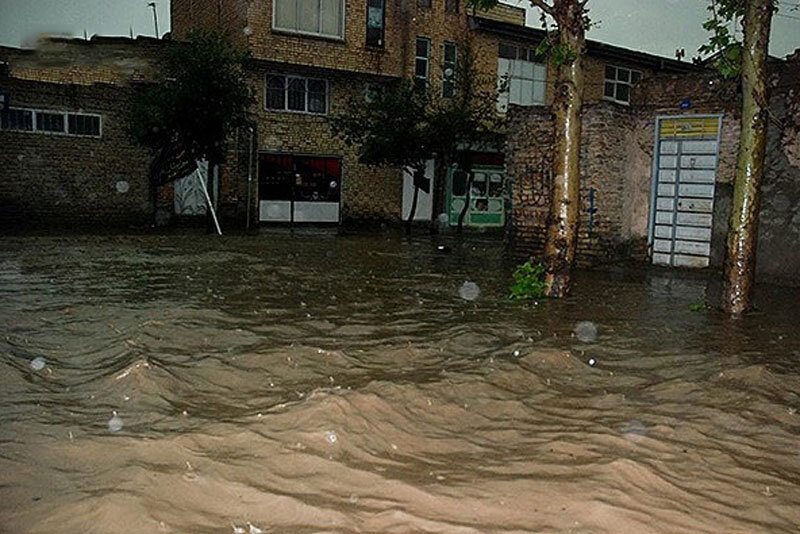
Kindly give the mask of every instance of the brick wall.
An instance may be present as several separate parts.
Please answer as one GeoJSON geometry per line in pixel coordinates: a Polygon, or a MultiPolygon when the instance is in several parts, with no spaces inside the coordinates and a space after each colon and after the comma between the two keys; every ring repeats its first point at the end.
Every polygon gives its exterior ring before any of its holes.
{"type": "MultiPolygon", "coordinates": [[[[641,241],[632,238],[626,213],[630,198],[630,186],[625,178],[630,157],[630,140],[633,134],[635,120],[630,108],[607,102],[598,102],[584,106],[580,168],[581,176],[581,203],[578,244],[576,258],[579,264],[589,265],[601,262],[618,255],[641,254],[641,241]],[[591,189],[594,199],[591,204],[591,189]]],[[[551,196],[553,143],[553,117],[548,107],[527,108],[512,106],[509,115],[509,134],[506,147],[507,174],[513,181],[512,216],[512,233],[517,256],[542,258],[551,196]]]]}
{"type": "Polygon", "coordinates": [[[119,84],[126,84],[132,81],[153,80],[158,66],[159,60],[169,42],[146,37],[139,37],[132,39],[121,37],[94,37],[89,40],[66,38],[50,38],[41,40],[35,50],[30,50],[7,47],[0,47],[0,59],[10,64],[10,75],[16,78],[49,82],[91,85],[96,83],[119,84]]]}
{"type": "Polygon", "coordinates": [[[131,93],[130,89],[106,85],[57,84],[1,77],[0,85],[10,92],[13,106],[55,110],[98,113],[102,115],[102,137],[94,138],[32,132],[0,131],[0,217],[4,224],[43,225],[63,227],[73,225],[146,225],[151,221],[152,204],[147,173],[150,159],[147,151],[134,145],[127,136],[124,116],[131,93]],[[127,192],[120,192],[117,187],[124,182],[128,187],[127,192]]]}

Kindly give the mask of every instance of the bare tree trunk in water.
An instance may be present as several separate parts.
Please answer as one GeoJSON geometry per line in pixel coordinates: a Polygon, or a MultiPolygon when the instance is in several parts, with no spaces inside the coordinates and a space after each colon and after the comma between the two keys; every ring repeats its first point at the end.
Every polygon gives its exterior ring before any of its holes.
{"type": "Polygon", "coordinates": [[[432,206],[433,206],[431,217],[431,232],[438,232],[439,228],[438,224],[438,216],[442,213],[446,212],[447,180],[447,173],[450,166],[450,158],[445,156],[440,156],[435,159],[432,206]]]}
{"type": "MultiPolygon", "coordinates": [[[[557,22],[559,33],[559,46],[570,51],[574,56],[573,60],[559,66],[555,97],[553,106],[555,117],[555,153],[553,165],[553,185],[545,251],[545,292],[548,297],[562,298],[569,292],[570,276],[577,246],[580,188],[580,172],[579,165],[581,133],[581,116],[584,87],[583,57],[585,46],[585,35],[583,2],[575,0],[556,0],[549,12],[557,22]]],[[[541,5],[537,0],[533,5],[541,5]]]]}
{"type": "Polygon", "coordinates": [[[773,0],[748,0],[744,23],[744,38],[742,58],[742,88],[743,96],[741,130],[733,195],[727,240],[722,307],[729,315],[738,316],[751,308],[756,256],[761,183],[763,179],[768,113],[766,60],[767,56],[773,5],[773,0]]]}
{"type": "Polygon", "coordinates": [[[467,171],[466,194],[465,199],[465,203],[459,215],[456,233],[461,235],[463,228],[463,224],[465,217],[470,205],[471,199],[471,192],[473,180],[473,174],[471,169],[467,171]]]}

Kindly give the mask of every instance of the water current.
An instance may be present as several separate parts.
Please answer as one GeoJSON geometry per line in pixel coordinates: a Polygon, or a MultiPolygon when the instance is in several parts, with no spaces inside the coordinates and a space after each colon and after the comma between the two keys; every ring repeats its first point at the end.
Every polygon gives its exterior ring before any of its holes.
{"type": "Polygon", "coordinates": [[[465,239],[280,232],[216,238],[189,232],[171,235],[5,237],[0,248],[0,533],[242,533],[664,534],[800,533],[800,291],[759,286],[757,313],[735,322],[712,310],[689,309],[706,296],[709,275],[622,266],[577,274],[571,297],[563,301],[517,302],[507,299],[512,267],[499,240],[487,235],[465,239]],[[460,299],[459,290],[467,280],[481,288],[476,300],[460,299]]]}

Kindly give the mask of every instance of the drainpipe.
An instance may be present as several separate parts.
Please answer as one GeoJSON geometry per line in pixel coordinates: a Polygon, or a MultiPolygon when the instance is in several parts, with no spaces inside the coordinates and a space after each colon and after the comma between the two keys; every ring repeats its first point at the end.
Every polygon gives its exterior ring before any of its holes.
{"type": "Polygon", "coordinates": [[[250,231],[251,225],[250,221],[252,208],[251,198],[252,194],[252,185],[253,173],[252,169],[253,165],[253,150],[254,130],[252,126],[248,128],[249,132],[248,161],[248,172],[247,193],[246,216],[246,230],[250,231]]]}

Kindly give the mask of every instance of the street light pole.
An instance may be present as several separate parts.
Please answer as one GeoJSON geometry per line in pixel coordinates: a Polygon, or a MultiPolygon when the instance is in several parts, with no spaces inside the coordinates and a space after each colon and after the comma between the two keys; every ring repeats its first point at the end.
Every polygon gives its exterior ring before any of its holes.
{"type": "Polygon", "coordinates": [[[159,38],[158,25],[156,7],[156,3],[154,2],[150,2],[149,1],[148,6],[152,8],[153,12],[155,31],[155,36],[157,39],[159,38]]]}

